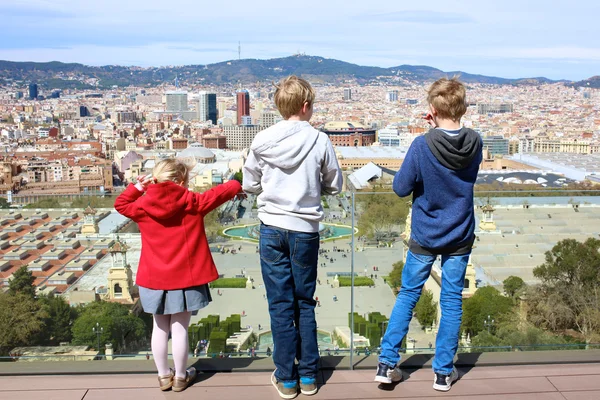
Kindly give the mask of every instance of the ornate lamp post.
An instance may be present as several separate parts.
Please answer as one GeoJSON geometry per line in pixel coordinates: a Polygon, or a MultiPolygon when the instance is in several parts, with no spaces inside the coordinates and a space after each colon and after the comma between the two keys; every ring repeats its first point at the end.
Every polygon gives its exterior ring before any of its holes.
{"type": "Polygon", "coordinates": [[[488,315],[486,320],[484,320],[484,327],[487,328],[488,333],[490,333],[491,328],[494,326],[495,320],[490,318],[492,317],[489,315],[488,315]]]}
{"type": "Polygon", "coordinates": [[[92,327],[92,331],[96,334],[97,338],[97,347],[99,353],[100,351],[100,336],[102,335],[103,331],[103,327],[100,326],[98,321],[94,327],[92,327]]]}

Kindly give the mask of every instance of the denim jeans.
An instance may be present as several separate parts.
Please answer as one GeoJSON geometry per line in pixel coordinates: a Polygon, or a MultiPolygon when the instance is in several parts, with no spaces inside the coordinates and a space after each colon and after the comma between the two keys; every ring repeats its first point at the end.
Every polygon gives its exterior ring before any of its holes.
{"type": "MultiPolygon", "coordinates": [[[[453,368],[453,360],[457,350],[462,314],[462,293],[469,254],[457,256],[442,255],[442,281],[440,299],[440,305],[442,313],[436,340],[435,357],[433,363],[434,372],[447,375],[451,373],[453,368]]],[[[386,332],[382,340],[382,351],[378,361],[393,367],[400,361],[399,351],[402,340],[408,332],[408,327],[411,320],[414,308],[419,299],[424,285],[430,275],[432,266],[437,257],[411,253],[409,250],[402,274],[402,285],[392,312],[386,332]]]]}
{"type": "Polygon", "coordinates": [[[261,224],[260,231],[260,256],[262,273],[267,295],[273,340],[273,360],[276,367],[275,377],[280,381],[297,381],[299,377],[317,377],[319,356],[317,341],[317,327],[315,317],[316,302],[314,296],[316,287],[318,256],[320,239],[318,232],[312,233],[298,232],[261,224]],[[298,366],[294,363],[298,359],[298,366]]]}

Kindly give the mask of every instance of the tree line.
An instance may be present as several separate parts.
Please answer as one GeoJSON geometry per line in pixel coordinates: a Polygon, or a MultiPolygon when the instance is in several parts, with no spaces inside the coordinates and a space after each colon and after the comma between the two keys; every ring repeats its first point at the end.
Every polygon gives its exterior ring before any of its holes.
{"type": "Polygon", "coordinates": [[[139,317],[131,313],[128,307],[122,304],[102,301],[71,307],[63,297],[51,294],[37,296],[33,283],[35,279],[25,266],[15,272],[10,282],[8,291],[0,294],[0,356],[7,356],[15,347],[30,346],[56,346],[65,342],[74,345],[88,345],[96,349],[98,338],[92,328],[98,323],[103,329],[100,338],[101,351],[106,343],[111,343],[116,353],[123,353],[135,351],[141,348],[147,348],[148,338],[151,331],[151,318],[145,318],[145,314],[139,317]]]}
{"type": "MultiPolygon", "coordinates": [[[[540,282],[529,286],[519,277],[511,276],[503,281],[503,292],[491,286],[480,287],[472,297],[463,300],[463,317],[461,331],[471,338],[471,347],[507,347],[525,350],[563,348],[567,345],[580,344],[588,345],[600,342],[600,240],[590,238],[583,242],[572,239],[566,239],[559,242],[545,254],[545,262],[534,269],[534,275],[540,282]]],[[[415,309],[415,315],[423,327],[430,326],[437,318],[437,305],[429,291],[425,289],[415,309]]],[[[397,292],[401,286],[404,265],[401,261],[394,264],[391,273],[386,279],[389,285],[397,292]]],[[[494,349],[482,349],[487,352],[494,349]]]]}

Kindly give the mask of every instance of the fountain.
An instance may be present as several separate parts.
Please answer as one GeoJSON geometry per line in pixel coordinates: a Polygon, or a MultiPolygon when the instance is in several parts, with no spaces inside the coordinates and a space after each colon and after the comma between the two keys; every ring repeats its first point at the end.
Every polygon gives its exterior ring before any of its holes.
{"type": "MultiPolygon", "coordinates": [[[[260,224],[254,224],[252,225],[238,226],[225,229],[222,233],[226,236],[242,239],[258,240],[259,238],[260,224]]],[[[321,239],[335,239],[352,235],[352,231],[350,226],[342,225],[327,224],[319,223],[319,232],[321,239]]]]}

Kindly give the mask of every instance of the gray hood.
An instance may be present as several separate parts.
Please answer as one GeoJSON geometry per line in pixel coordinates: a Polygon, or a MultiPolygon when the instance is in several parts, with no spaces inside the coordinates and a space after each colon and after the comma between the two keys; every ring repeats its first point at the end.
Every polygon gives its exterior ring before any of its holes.
{"type": "Polygon", "coordinates": [[[468,128],[463,127],[460,131],[458,135],[454,136],[449,135],[438,129],[432,129],[425,135],[426,143],[438,161],[447,168],[454,170],[458,170],[463,169],[469,166],[474,158],[482,151],[482,140],[479,134],[468,128]]]}
{"type": "Polygon", "coordinates": [[[267,163],[280,169],[289,169],[294,168],[301,164],[314,146],[320,133],[307,122],[303,121],[282,121],[277,124],[261,132],[255,139],[251,147],[252,151],[267,163]]]}

